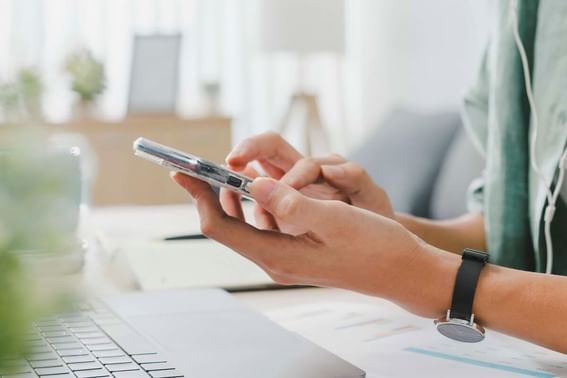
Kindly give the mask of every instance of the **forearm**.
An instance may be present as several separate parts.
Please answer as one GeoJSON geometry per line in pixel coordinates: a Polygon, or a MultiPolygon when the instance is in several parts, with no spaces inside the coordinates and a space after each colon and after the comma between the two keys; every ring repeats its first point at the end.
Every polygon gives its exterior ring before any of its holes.
{"type": "Polygon", "coordinates": [[[401,213],[396,213],[396,220],[413,233],[429,244],[446,251],[460,254],[464,248],[471,248],[483,251],[486,251],[486,246],[484,224],[484,217],[480,214],[469,214],[450,220],[431,220],[417,217],[401,213]]]}
{"type": "MultiPolygon", "coordinates": [[[[483,270],[479,279],[473,309],[476,321],[482,326],[545,346],[563,353],[567,353],[567,321],[565,317],[567,310],[567,277],[541,274],[510,269],[488,264],[483,270]]],[[[430,246],[423,246],[424,250],[411,264],[410,277],[405,277],[409,286],[391,296],[400,298],[403,306],[414,312],[427,317],[438,318],[444,315],[450,306],[455,279],[461,260],[459,256],[442,251],[430,246]]]]}

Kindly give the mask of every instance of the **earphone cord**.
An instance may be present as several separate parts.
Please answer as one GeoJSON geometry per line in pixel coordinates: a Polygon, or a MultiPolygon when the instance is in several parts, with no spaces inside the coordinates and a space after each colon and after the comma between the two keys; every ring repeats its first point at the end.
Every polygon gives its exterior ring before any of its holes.
{"type": "Polygon", "coordinates": [[[527,55],[519,34],[518,18],[517,11],[517,0],[511,0],[511,20],[513,28],[514,37],[521,60],[526,91],[527,96],[533,121],[530,133],[530,162],[532,168],[540,180],[544,184],[548,204],[547,205],[544,212],[544,233],[546,248],[546,274],[551,274],[553,266],[553,245],[551,235],[551,223],[555,214],[556,205],[564,179],[567,156],[567,148],[562,154],[559,165],[560,169],[556,185],[553,192],[550,190],[551,184],[547,180],[537,164],[536,157],[536,145],[539,126],[539,118],[535,104],[527,55]]]}

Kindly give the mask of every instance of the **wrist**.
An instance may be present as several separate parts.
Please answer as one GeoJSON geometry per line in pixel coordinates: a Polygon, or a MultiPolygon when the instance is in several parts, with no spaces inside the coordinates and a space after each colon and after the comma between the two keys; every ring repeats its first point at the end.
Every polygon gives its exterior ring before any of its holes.
{"type": "Polygon", "coordinates": [[[411,263],[406,266],[403,281],[407,283],[398,294],[398,300],[393,299],[403,307],[416,314],[425,317],[435,319],[446,313],[451,304],[452,294],[456,277],[460,264],[460,256],[441,250],[422,241],[418,250],[420,253],[415,256],[411,263]]]}

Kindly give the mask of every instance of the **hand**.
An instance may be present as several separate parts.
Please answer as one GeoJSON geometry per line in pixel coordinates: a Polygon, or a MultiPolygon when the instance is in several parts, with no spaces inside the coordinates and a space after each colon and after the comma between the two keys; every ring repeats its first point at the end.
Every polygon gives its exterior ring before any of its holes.
{"type": "Polygon", "coordinates": [[[306,230],[303,234],[294,236],[270,230],[259,230],[244,222],[242,218],[230,216],[224,212],[217,198],[208,185],[196,179],[178,173],[173,176],[176,182],[188,191],[195,200],[201,220],[201,229],[204,234],[231,248],[259,265],[277,282],[283,284],[304,284],[339,287],[393,299],[409,307],[415,305],[416,290],[409,288],[415,280],[409,277],[420,274],[423,267],[419,262],[424,243],[396,222],[366,210],[357,208],[338,201],[327,201],[312,199],[284,184],[268,178],[257,179],[251,186],[252,193],[259,205],[271,214],[287,223],[306,230]],[[399,283],[406,279],[408,283],[405,288],[399,283]]]}
{"type": "MultiPolygon", "coordinates": [[[[245,140],[235,147],[226,160],[229,168],[242,173],[252,178],[260,177],[258,173],[249,163],[257,162],[268,175],[276,180],[285,179],[287,173],[298,161],[302,160],[302,155],[283,139],[279,134],[268,132],[245,140]]],[[[337,189],[320,180],[314,180],[298,189],[304,194],[312,198],[347,201],[346,197],[337,189]]],[[[286,224],[280,219],[275,218],[261,207],[256,205],[254,211],[257,226],[263,229],[279,230],[294,235],[303,233],[305,230],[286,224]]],[[[240,199],[238,195],[228,190],[221,189],[221,203],[224,210],[231,216],[242,218],[243,214],[240,204],[240,199]]],[[[332,164],[345,160],[336,156],[316,160],[321,164],[332,164]]]]}
{"type": "Polygon", "coordinates": [[[340,191],[348,203],[354,206],[369,210],[376,213],[387,217],[391,219],[395,219],[395,214],[388,196],[386,192],[380,187],[374,183],[372,179],[364,169],[352,162],[347,161],[334,155],[334,160],[304,158],[296,162],[294,166],[282,177],[281,181],[296,189],[300,190],[310,185],[312,182],[323,181],[330,186],[340,191]]]}
{"type": "MultiPolygon", "coordinates": [[[[256,160],[270,176],[287,184],[313,198],[320,199],[338,199],[351,204],[394,219],[395,215],[388,197],[385,191],[374,183],[364,169],[338,155],[334,155],[324,158],[305,158],[279,135],[275,133],[265,133],[245,140],[232,151],[227,158],[227,163],[230,168],[257,177],[257,174],[248,164],[256,160]]],[[[264,228],[274,229],[278,222],[265,214],[262,210],[257,209],[256,213],[257,223],[264,228]]],[[[234,204],[229,206],[230,198],[222,200],[225,209],[234,208],[234,204]]]]}

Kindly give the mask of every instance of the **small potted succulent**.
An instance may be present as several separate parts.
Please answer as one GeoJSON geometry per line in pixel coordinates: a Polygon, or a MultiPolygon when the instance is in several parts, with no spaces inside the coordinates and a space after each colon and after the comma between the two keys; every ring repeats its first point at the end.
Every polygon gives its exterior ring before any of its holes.
{"type": "Polygon", "coordinates": [[[73,52],[67,57],[64,68],[71,78],[71,90],[76,93],[78,97],[78,112],[81,116],[85,116],[92,105],[96,100],[104,91],[106,87],[106,78],[103,64],[95,58],[88,49],[82,48],[73,52]]]}

